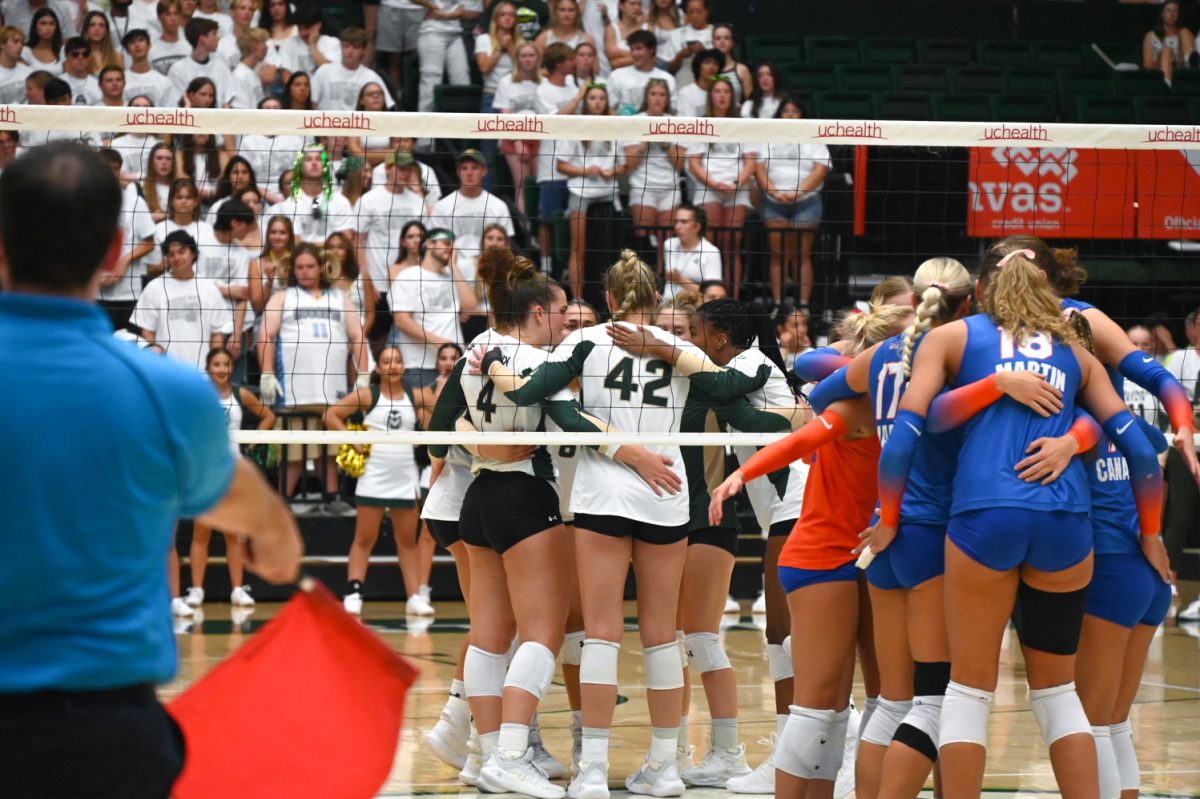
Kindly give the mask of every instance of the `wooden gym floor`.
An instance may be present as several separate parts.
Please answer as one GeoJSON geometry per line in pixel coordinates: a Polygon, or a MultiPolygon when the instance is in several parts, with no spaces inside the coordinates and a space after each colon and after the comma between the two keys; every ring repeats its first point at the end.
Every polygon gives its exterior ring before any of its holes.
{"type": "MultiPolygon", "coordinates": [[[[1178,625],[1173,619],[1181,604],[1176,599],[1169,620],[1154,639],[1141,689],[1131,716],[1143,777],[1143,796],[1200,797],[1200,623],[1178,625]]],[[[437,721],[466,627],[463,603],[437,602],[438,615],[430,626],[405,621],[403,603],[367,603],[362,620],[421,670],[421,678],[409,693],[405,724],[395,764],[381,797],[475,793],[457,783],[453,771],[420,751],[419,738],[437,721]]],[[[1045,749],[1029,709],[1023,665],[1014,633],[1010,630],[1005,641],[995,708],[991,716],[989,759],[985,789],[993,796],[1057,796],[1045,749]]],[[[769,753],[761,742],[774,728],[773,698],[764,653],[764,637],[750,615],[727,617],[731,626],[723,632],[724,644],[738,676],[741,734],[752,767],[769,753]]],[[[161,690],[166,701],[231,653],[278,610],[278,605],[261,603],[246,620],[236,619],[229,605],[205,604],[202,623],[181,623],[177,629],[181,664],[178,678],[161,690]]],[[[641,671],[641,649],[630,604],[620,659],[621,696],[628,699],[616,711],[610,775],[615,787],[642,761],[650,738],[641,671]]],[[[540,721],[549,750],[562,761],[570,762],[569,709],[561,682],[556,680],[543,702],[540,721]]],[[[690,737],[700,756],[707,742],[708,716],[702,688],[693,688],[690,737]]],[[[725,791],[706,789],[687,792],[705,798],[727,795],[725,791]]],[[[862,681],[855,688],[855,698],[861,708],[862,681]]]]}

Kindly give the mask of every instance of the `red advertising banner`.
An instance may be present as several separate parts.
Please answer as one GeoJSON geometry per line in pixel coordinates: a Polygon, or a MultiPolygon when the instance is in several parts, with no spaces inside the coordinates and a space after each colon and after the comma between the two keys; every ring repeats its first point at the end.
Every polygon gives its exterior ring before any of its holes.
{"type": "Polygon", "coordinates": [[[1139,151],[1137,175],[1138,238],[1167,239],[1200,239],[1200,150],[1181,151],[1139,151]]]}
{"type": "Polygon", "coordinates": [[[1049,238],[1103,239],[1108,238],[1168,239],[1200,239],[1200,150],[1102,150],[1000,146],[993,148],[973,148],[970,153],[968,235],[989,239],[1023,232],[1049,238]]]}
{"type": "Polygon", "coordinates": [[[1048,238],[1131,238],[1135,236],[1138,151],[1014,146],[998,146],[993,148],[972,148],[970,152],[969,183],[968,235],[987,238],[1026,233],[1048,238]]]}

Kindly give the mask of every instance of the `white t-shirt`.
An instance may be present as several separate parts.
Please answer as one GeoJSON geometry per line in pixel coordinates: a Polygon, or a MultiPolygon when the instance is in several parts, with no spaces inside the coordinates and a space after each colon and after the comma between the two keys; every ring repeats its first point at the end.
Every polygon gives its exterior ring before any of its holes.
{"type": "Polygon", "coordinates": [[[531,80],[515,81],[515,73],[509,73],[499,80],[495,92],[493,106],[499,111],[510,113],[537,113],[537,91],[540,84],[531,80]]]}
{"type": "MultiPolygon", "coordinates": [[[[430,333],[458,343],[463,340],[459,319],[460,307],[456,288],[449,266],[437,273],[417,265],[400,270],[391,281],[388,293],[390,310],[411,313],[416,324],[430,333]]],[[[428,344],[411,338],[397,328],[396,337],[407,369],[436,369],[438,345],[428,344]]]]}
{"type": "Polygon", "coordinates": [[[218,24],[218,35],[220,39],[230,38],[234,27],[232,18],[227,14],[219,11],[212,13],[205,12],[198,9],[192,15],[193,18],[212,20],[218,24]]]}
{"type": "MultiPolygon", "coordinates": [[[[1191,346],[1174,351],[1168,356],[1165,367],[1182,384],[1190,399],[1194,401],[1196,394],[1198,377],[1200,377],[1200,352],[1195,348],[1191,346]]],[[[1132,382],[1127,380],[1126,385],[1132,382]]]]}
{"type": "Polygon", "coordinates": [[[216,55],[225,62],[231,71],[242,60],[242,54],[238,45],[236,36],[220,37],[218,44],[216,55]]]}
{"type": "MultiPolygon", "coordinates": [[[[148,238],[152,238],[154,233],[154,223],[147,205],[134,184],[130,184],[122,190],[122,207],[118,222],[123,236],[122,243],[123,252],[128,253],[148,238]]],[[[121,280],[111,286],[101,287],[100,296],[101,300],[124,301],[136,299],[142,293],[143,277],[147,272],[141,258],[131,262],[121,280]]]]}
{"type": "MultiPolygon", "coordinates": [[[[432,168],[426,164],[418,161],[416,165],[420,168],[422,185],[425,189],[424,202],[427,216],[432,212],[432,208],[442,197],[442,190],[436,174],[432,168]]],[[[387,182],[386,163],[380,163],[372,170],[372,185],[377,186],[383,185],[387,182]]]]}
{"type": "MultiPolygon", "coordinates": [[[[488,93],[495,93],[501,79],[513,73],[514,65],[511,57],[507,51],[502,53],[491,72],[483,75],[483,92],[488,93]]],[[[475,40],[474,51],[476,55],[491,55],[494,49],[491,40],[490,34],[484,33],[476,36],[475,40]]]]}
{"type": "Polygon", "coordinates": [[[394,101],[386,85],[374,70],[361,66],[352,71],[347,69],[339,62],[325,64],[317,70],[312,78],[312,101],[323,111],[347,111],[355,108],[361,88],[368,83],[376,83],[383,89],[385,96],[385,107],[392,107],[394,101]]]}
{"type": "MultiPolygon", "coordinates": [[[[461,23],[457,19],[438,20],[427,17],[421,24],[419,28],[419,34],[452,34],[460,37],[462,30],[461,23]]],[[[461,6],[465,11],[483,12],[482,0],[431,0],[430,5],[448,13],[461,6]]]]}
{"type": "Polygon", "coordinates": [[[19,104],[25,102],[25,79],[33,71],[31,67],[18,62],[13,68],[0,67],[0,104],[19,104]]]}
{"type": "MultiPolygon", "coordinates": [[[[537,113],[545,115],[557,114],[579,94],[579,88],[573,76],[567,76],[563,86],[557,86],[548,80],[543,80],[538,86],[536,92],[536,105],[537,113]]],[[[540,146],[537,161],[537,182],[544,182],[566,179],[556,171],[554,153],[563,142],[543,141],[540,146]]]]}
{"type": "MultiPolygon", "coordinates": [[[[663,247],[664,271],[680,271],[689,281],[699,284],[707,280],[722,280],[724,276],[722,267],[720,250],[705,238],[701,238],[699,246],[691,250],[684,249],[678,236],[665,240],[663,247]]],[[[685,289],[680,284],[667,280],[664,286],[663,300],[671,300],[685,289]]]]}
{"type": "MultiPolygon", "coordinates": [[[[830,153],[826,145],[818,143],[771,143],[762,146],[758,156],[765,164],[768,177],[777,191],[792,192],[798,191],[800,184],[809,177],[816,167],[821,165],[831,167],[830,153]]],[[[816,191],[822,187],[817,185],[816,191]]]]}
{"type": "Polygon", "coordinates": [[[400,253],[399,239],[404,226],[411,220],[422,221],[425,214],[424,198],[411,191],[406,190],[396,193],[385,185],[380,185],[365,193],[360,199],[358,206],[358,233],[364,237],[363,244],[366,251],[368,273],[377,291],[381,293],[389,290],[389,267],[398,260],[400,253]]]}
{"type": "Polygon", "coordinates": [[[264,96],[265,92],[262,81],[255,70],[240,62],[233,69],[231,75],[232,80],[231,89],[231,105],[235,108],[255,109],[264,96]]]}
{"type": "Polygon", "coordinates": [[[97,79],[91,75],[87,75],[82,78],[73,77],[64,71],[59,77],[71,86],[73,105],[85,105],[96,106],[102,104],[103,98],[97,79]]]}
{"type": "Polygon", "coordinates": [[[173,42],[164,41],[159,35],[152,35],[152,41],[148,59],[155,70],[166,76],[175,63],[190,56],[192,49],[180,30],[177,40],[173,42]]]}
{"type": "Polygon", "coordinates": [[[125,75],[126,83],[124,95],[127,104],[135,97],[142,95],[148,96],[157,107],[168,107],[175,95],[174,85],[165,75],[152,68],[148,72],[140,73],[130,70],[126,70],[125,75]]]}
{"type": "MultiPolygon", "coordinates": [[[[280,48],[280,54],[283,68],[289,71],[303,71],[311,76],[317,68],[310,46],[307,42],[297,36],[284,40],[280,48]]],[[[318,37],[317,49],[330,64],[339,64],[341,59],[341,46],[338,38],[331,36],[322,35],[318,37]]],[[[352,102],[351,108],[355,107],[352,102]]]]}
{"type": "MultiPolygon", "coordinates": [[[[631,204],[639,204],[638,196],[646,190],[661,191],[677,188],[679,184],[679,174],[667,151],[672,142],[645,142],[634,141],[622,143],[627,158],[628,148],[639,147],[644,144],[648,145],[646,151],[639,161],[636,168],[629,173],[628,178],[631,204]]],[[[638,117],[649,118],[644,113],[638,117]]]]}
{"type": "Polygon", "coordinates": [[[56,76],[62,72],[63,66],[63,62],[61,54],[56,54],[54,62],[48,63],[44,63],[35,57],[31,48],[27,46],[23,48],[21,58],[29,65],[31,70],[36,71],[45,71],[56,76]]]}
{"type": "MultiPolygon", "coordinates": [[[[196,265],[197,279],[208,280],[220,289],[232,286],[249,286],[248,270],[249,263],[253,256],[247,249],[235,241],[225,243],[217,239],[215,233],[208,229],[202,233],[199,243],[201,258],[196,265]]],[[[243,330],[252,328],[255,317],[254,312],[247,301],[247,308],[243,324],[243,330]]],[[[238,301],[227,299],[232,314],[238,301]]]]}
{"type": "Polygon", "coordinates": [[[131,134],[119,135],[111,141],[110,148],[120,153],[122,157],[122,171],[128,173],[136,175],[139,181],[144,177],[147,158],[152,147],[160,141],[148,134],[131,134]]]}
{"type": "Polygon", "coordinates": [[[483,230],[487,225],[495,223],[502,225],[510,237],[514,235],[515,231],[508,207],[504,201],[486,191],[482,191],[478,197],[469,198],[456,191],[440,200],[434,207],[429,227],[451,229],[455,235],[455,251],[457,255],[457,265],[464,279],[474,281],[483,230]]]}
{"type": "Polygon", "coordinates": [[[690,159],[694,156],[700,156],[700,164],[708,173],[711,180],[734,183],[743,166],[742,157],[757,154],[757,147],[733,142],[691,142],[687,148],[690,172],[690,159]]]}
{"type": "MultiPolygon", "coordinates": [[[[6,25],[16,28],[27,35],[31,28],[34,11],[27,0],[5,0],[0,6],[0,11],[3,15],[6,25]]],[[[79,12],[78,6],[70,0],[50,0],[46,5],[53,11],[58,19],[64,42],[69,38],[77,35],[76,16],[79,12]]]]}
{"type": "Polygon", "coordinates": [[[279,215],[285,216],[292,220],[296,236],[300,240],[323,245],[329,235],[341,231],[352,233],[356,227],[353,209],[346,197],[339,192],[334,192],[327,202],[322,194],[315,198],[307,196],[303,191],[297,199],[288,198],[270,207],[263,217],[265,225],[272,216],[279,215]]]}
{"type": "MultiPolygon", "coordinates": [[[[615,169],[618,159],[619,142],[608,140],[589,141],[586,150],[582,140],[558,141],[555,156],[557,164],[566,164],[583,168],[595,166],[610,170],[615,169]]],[[[616,194],[617,188],[615,176],[606,178],[598,175],[568,176],[559,171],[560,179],[566,177],[568,190],[573,194],[586,198],[612,197],[616,194]]]]}
{"type": "Polygon", "coordinates": [[[676,109],[680,117],[702,117],[706,115],[707,92],[696,83],[692,82],[679,88],[675,98],[676,109]]]}
{"type": "Polygon", "coordinates": [[[153,37],[161,35],[162,29],[157,17],[157,0],[132,0],[127,12],[128,16],[128,30],[144,29],[153,37]]]}
{"type": "MultiPolygon", "coordinates": [[[[710,25],[703,29],[696,29],[686,23],[672,31],[672,37],[671,58],[680,51],[686,49],[688,42],[700,42],[705,49],[713,48],[712,40],[713,26],[710,25]]],[[[676,74],[681,87],[695,82],[691,66],[693,57],[689,55],[682,60],[679,70],[676,74]]],[[[657,53],[659,58],[665,57],[661,51],[657,53]]]]}
{"type": "Polygon", "coordinates": [[[609,76],[607,82],[610,106],[620,113],[631,114],[640,111],[643,102],[646,85],[653,78],[665,80],[668,85],[671,107],[675,107],[677,91],[675,78],[664,70],[655,67],[648,71],[642,71],[631,65],[615,69],[609,76]]]}
{"type": "MultiPolygon", "coordinates": [[[[775,96],[767,96],[762,100],[757,118],[762,119],[770,119],[774,117],[779,105],[779,99],[775,96]]],[[[741,114],[743,118],[752,118],[753,101],[749,99],[742,103],[741,114]]]]}
{"type": "Polygon", "coordinates": [[[273,192],[279,191],[279,181],[285,171],[292,168],[297,153],[303,148],[305,141],[304,137],[299,135],[285,134],[270,136],[259,134],[249,134],[240,138],[238,149],[238,154],[245,158],[252,166],[259,186],[273,192]]]}
{"type": "Polygon", "coordinates": [[[216,107],[225,107],[230,103],[233,87],[232,76],[226,64],[216,54],[212,54],[204,64],[200,63],[189,57],[178,60],[170,68],[167,75],[175,89],[172,105],[178,105],[182,100],[187,87],[192,80],[201,77],[209,78],[216,87],[216,107]]]}
{"type": "Polygon", "coordinates": [[[214,282],[196,279],[180,280],[168,275],[163,275],[149,282],[139,298],[131,319],[132,324],[154,333],[156,343],[162,344],[168,355],[202,369],[213,333],[229,334],[233,332],[233,317],[228,303],[220,294],[214,282]]]}
{"type": "Polygon", "coordinates": [[[185,230],[196,242],[199,250],[199,254],[194,268],[197,275],[203,274],[208,270],[204,264],[205,258],[220,258],[219,253],[210,253],[206,243],[210,244],[215,241],[211,225],[201,220],[182,225],[174,222],[169,218],[154,224],[154,250],[143,258],[148,265],[157,265],[163,263],[164,256],[161,251],[161,246],[169,234],[179,230],[185,230]]]}

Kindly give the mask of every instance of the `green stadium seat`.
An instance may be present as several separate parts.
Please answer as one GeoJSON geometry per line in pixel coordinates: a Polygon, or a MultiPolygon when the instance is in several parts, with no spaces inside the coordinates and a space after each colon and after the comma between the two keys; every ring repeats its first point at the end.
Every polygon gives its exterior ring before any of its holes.
{"type": "Polygon", "coordinates": [[[955,93],[934,94],[933,105],[936,119],[940,121],[974,121],[985,122],[994,120],[994,114],[989,97],[985,94],[955,93]]]}
{"type": "Polygon", "coordinates": [[[1134,99],[1136,120],[1139,124],[1156,125],[1189,125],[1194,123],[1191,108],[1187,98],[1177,97],[1140,97],[1134,99]]]}
{"type": "Polygon", "coordinates": [[[1006,77],[1005,72],[1002,68],[993,66],[963,66],[949,70],[950,85],[953,91],[959,93],[974,93],[997,94],[1002,93],[1006,86],[1006,77]]]}
{"type": "MultiPolygon", "coordinates": [[[[1106,54],[1111,61],[1118,64],[1123,63],[1128,63],[1140,66],[1142,62],[1140,36],[1128,41],[1096,42],[1097,46],[1106,54]]],[[[1081,49],[1083,61],[1083,66],[1095,68],[1111,68],[1094,50],[1090,45],[1083,45],[1081,49]]]]}
{"type": "Polygon", "coordinates": [[[1103,124],[1132,124],[1135,120],[1134,105],[1130,98],[1101,95],[1093,96],[1085,96],[1075,97],[1075,121],[1082,123],[1103,124]]]}
{"type": "Polygon", "coordinates": [[[1140,70],[1135,72],[1117,71],[1113,73],[1113,77],[1115,92],[1118,96],[1131,97],[1156,97],[1169,95],[1170,89],[1164,81],[1163,73],[1158,70],[1140,70]]]}
{"type": "Polygon", "coordinates": [[[1038,41],[1031,45],[1032,64],[1036,66],[1053,68],[1057,69],[1080,68],[1085,65],[1084,54],[1079,44],[1073,42],[1051,41],[1038,41]]]}
{"type": "Polygon", "coordinates": [[[1076,96],[1085,95],[1100,96],[1113,94],[1113,70],[1105,69],[1070,69],[1060,72],[1060,89],[1068,106],[1076,96]]]}
{"type": "Polygon", "coordinates": [[[896,67],[896,87],[903,92],[943,92],[949,90],[949,83],[946,69],[940,66],[918,65],[896,67]]]}
{"type": "Polygon", "coordinates": [[[1044,93],[1051,96],[1056,96],[1059,90],[1059,77],[1056,70],[1048,67],[1016,67],[1008,70],[1006,77],[1006,86],[1007,92],[1015,94],[1031,94],[1044,93]]]}
{"type": "Polygon", "coordinates": [[[919,92],[892,92],[882,94],[877,97],[877,105],[879,119],[904,120],[929,120],[933,117],[929,93],[919,92]]]}
{"type": "Polygon", "coordinates": [[[1040,94],[1006,94],[993,97],[993,110],[995,120],[999,122],[1029,122],[1042,123],[1055,121],[1056,116],[1053,95],[1042,93],[1040,94]]]}
{"type": "Polygon", "coordinates": [[[1028,66],[1032,63],[1029,43],[1024,41],[983,41],[978,44],[979,63],[988,66],[1003,67],[1028,66]]]}
{"type": "Polygon", "coordinates": [[[1200,70],[1184,69],[1186,70],[1177,70],[1174,74],[1172,82],[1171,93],[1174,96],[1187,97],[1200,97],[1200,70]]]}
{"type": "Polygon", "coordinates": [[[848,91],[862,91],[877,92],[890,91],[896,89],[896,83],[893,67],[889,65],[875,64],[849,64],[836,66],[836,70],[840,89],[848,91]]]}
{"type": "Polygon", "coordinates": [[[861,41],[862,59],[863,63],[893,65],[912,64],[916,62],[914,44],[911,39],[895,38],[868,38],[861,41]]]}
{"type": "Polygon", "coordinates": [[[478,113],[480,107],[482,90],[480,86],[472,85],[462,85],[441,84],[434,86],[434,108],[435,112],[458,113],[478,113]]]}
{"type": "Polygon", "coordinates": [[[772,61],[778,64],[793,63],[802,61],[804,56],[804,46],[802,37],[790,35],[748,35],[745,40],[745,49],[748,62],[756,65],[764,61],[772,61]]]}
{"type": "Polygon", "coordinates": [[[785,65],[781,69],[786,85],[790,91],[805,93],[837,89],[837,79],[833,66],[825,64],[813,64],[798,63],[785,65]]]}
{"type": "Polygon", "coordinates": [[[975,49],[969,41],[964,39],[920,39],[917,43],[918,62],[922,64],[946,66],[957,66],[974,63],[975,59],[975,49]]]}
{"type": "Polygon", "coordinates": [[[862,60],[858,40],[847,37],[813,37],[805,38],[805,48],[808,62],[815,64],[826,64],[831,65],[851,63],[858,63],[862,60]]]}
{"type": "Polygon", "coordinates": [[[863,92],[829,91],[814,94],[815,115],[817,118],[830,119],[875,119],[877,116],[874,95],[863,92]]]}

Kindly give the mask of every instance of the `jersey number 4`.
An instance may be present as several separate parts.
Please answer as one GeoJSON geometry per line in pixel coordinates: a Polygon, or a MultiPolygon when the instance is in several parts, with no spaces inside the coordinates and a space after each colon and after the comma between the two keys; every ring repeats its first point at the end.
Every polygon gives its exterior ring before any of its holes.
{"type": "Polygon", "coordinates": [[[489,379],[483,386],[477,398],[476,409],[482,414],[484,423],[490,423],[492,420],[492,416],[497,410],[497,406],[494,401],[495,384],[489,379]]]}
{"type": "MultiPolygon", "coordinates": [[[[656,392],[668,389],[673,375],[672,365],[662,360],[650,360],[645,367],[646,372],[661,375],[655,379],[646,382],[642,388],[642,404],[663,407],[669,406],[667,397],[657,396],[656,392]]],[[[606,377],[603,384],[605,388],[619,391],[621,400],[627,402],[631,401],[633,394],[640,389],[633,377],[634,363],[632,358],[626,357],[616,364],[606,377]]]]}

